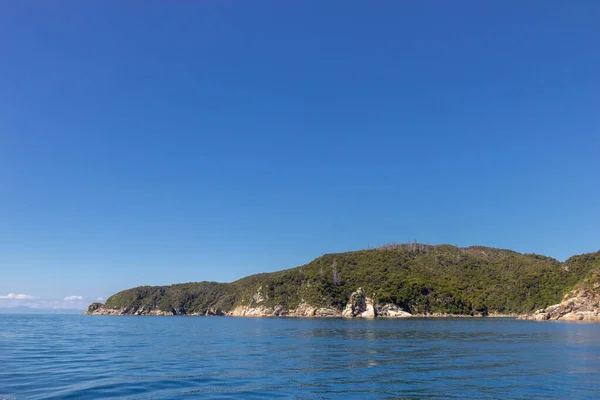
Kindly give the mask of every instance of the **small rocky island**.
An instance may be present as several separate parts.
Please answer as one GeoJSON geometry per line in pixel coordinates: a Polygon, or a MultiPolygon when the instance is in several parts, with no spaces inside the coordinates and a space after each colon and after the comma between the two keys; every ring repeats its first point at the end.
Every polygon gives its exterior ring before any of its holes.
{"type": "Polygon", "coordinates": [[[436,246],[411,243],[359,251],[324,255],[303,266],[271,273],[253,275],[231,283],[200,282],[163,286],[142,286],[120,292],[108,298],[106,303],[92,303],[85,313],[91,315],[162,315],[292,317],[401,318],[414,317],[465,317],[519,316],[524,319],[545,320],[600,320],[600,252],[574,256],[563,262],[545,256],[479,246],[463,248],[447,245],[436,246]]]}

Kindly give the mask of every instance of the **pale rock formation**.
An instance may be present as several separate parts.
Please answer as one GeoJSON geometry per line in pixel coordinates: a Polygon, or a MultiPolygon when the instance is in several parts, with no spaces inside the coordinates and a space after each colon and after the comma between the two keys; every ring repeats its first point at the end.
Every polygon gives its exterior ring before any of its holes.
{"type": "Polygon", "coordinates": [[[377,316],[377,314],[372,299],[365,296],[364,292],[362,288],[358,288],[355,292],[352,293],[348,302],[345,308],[342,312],[342,316],[348,318],[356,317],[369,318],[373,318],[377,316]]]}
{"type": "Polygon", "coordinates": [[[143,309],[145,308],[137,309],[133,309],[129,307],[118,309],[112,309],[101,307],[96,307],[91,309],[86,310],[85,314],[92,315],[137,315],[160,316],[167,316],[178,315],[173,311],[166,311],[155,309],[143,309]]]}
{"type": "Polygon", "coordinates": [[[316,308],[304,302],[301,302],[296,308],[289,311],[288,316],[291,314],[296,316],[303,317],[311,317],[315,316],[316,312],[316,308]]]}
{"type": "Polygon", "coordinates": [[[314,316],[317,317],[324,317],[322,318],[331,317],[341,317],[341,313],[337,310],[330,308],[318,308],[315,312],[314,316]]]}
{"type": "Polygon", "coordinates": [[[600,321],[600,283],[596,283],[591,286],[584,288],[578,288],[565,295],[561,303],[549,306],[544,309],[537,310],[535,313],[521,316],[520,319],[541,320],[589,321],[600,321]]]}
{"type": "Polygon", "coordinates": [[[236,307],[230,312],[225,315],[232,316],[261,317],[340,317],[341,313],[335,309],[329,308],[318,308],[303,302],[293,309],[289,309],[280,305],[272,307],[262,306],[240,306],[236,307]]]}
{"type": "Polygon", "coordinates": [[[376,311],[378,317],[391,318],[404,318],[411,317],[413,315],[403,310],[398,306],[393,304],[386,304],[380,307],[377,307],[376,311]]]}
{"type": "Polygon", "coordinates": [[[262,306],[238,306],[228,313],[226,315],[233,316],[250,316],[254,317],[267,316],[274,316],[274,309],[270,307],[262,306]]]}
{"type": "Polygon", "coordinates": [[[253,296],[252,298],[255,304],[256,303],[262,303],[265,299],[262,294],[261,292],[262,290],[262,286],[260,286],[257,291],[253,296]]]}

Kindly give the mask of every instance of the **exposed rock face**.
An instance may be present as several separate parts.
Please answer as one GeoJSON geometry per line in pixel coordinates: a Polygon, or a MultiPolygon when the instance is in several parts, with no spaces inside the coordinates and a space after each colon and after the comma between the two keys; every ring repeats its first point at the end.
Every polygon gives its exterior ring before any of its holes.
{"type": "Polygon", "coordinates": [[[264,306],[239,306],[230,311],[225,315],[232,316],[252,316],[256,317],[265,316],[274,316],[275,310],[271,308],[264,306]]]}
{"type": "Polygon", "coordinates": [[[95,303],[90,304],[85,312],[90,314],[95,312],[96,311],[97,311],[103,307],[103,304],[98,302],[93,302],[95,303]]]}
{"type": "Polygon", "coordinates": [[[542,320],[588,321],[600,321],[600,284],[598,282],[588,287],[575,289],[566,295],[560,304],[553,305],[541,310],[537,310],[535,313],[522,316],[519,319],[542,320]]]}
{"type": "Polygon", "coordinates": [[[183,310],[177,310],[165,311],[156,309],[146,308],[135,309],[131,308],[123,308],[117,309],[105,308],[101,303],[94,303],[88,307],[84,314],[91,315],[134,315],[157,316],[190,315],[188,316],[225,316],[268,317],[341,317],[341,312],[332,308],[323,308],[314,307],[306,303],[302,303],[297,307],[293,309],[289,309],[281,306],[270,307],[262,305],[244,306],[239,306],[226,313],[219,308],[210,307],[204,313],[188,313],[183,310]]]}
{"type": "Polygon", "coordinates": [[[366,310],[361,313],[359,317],[366,318],[375,318],[377,315],[371,299],[366,298],[366,310]]]}
{"type": "Polygon", "coordinates": [[[207,316],[220,316],[224,315],[223,311],[219,308],[212,307],[208,308],[204,315],[207,316]]]}
{"type": "Polygon", "coordinates": [[[403,318],[412,317],[412,314],[405,311],[396,305],[392,304],[384,304],[386,305],[376,307],[376,311],[377,317],[396,318],[403,318]]]}
{"type": "Polygon", "coordinates": [[[377,314],[373,302],[371,298],[366,297],[362,288],[358,288],[350,297],[349,301],[346,306],[342,313],[342,316],[347,318],[358,317],[369,318],[373,318],[377,316],[377,314]]]}
{"type": "Polygon", "coordinates": [[[129,307],[117,309],[106,308],[102,303],[92,303],[84,313],[90,315],[139,315],[162,316],[184,315],[197,316],[201,315],[208,316],[225,316],[266,317],[312,317],[331,318],[336,317],[359,318],[374,318],[378,316],[392,318],[403,318],[413,316],[394,304],[386,304],[382,306],[375,306],[372,298],[366,297],[363,290],[360,288],[351,295],[348,303],[343,311],[328,307],[316,307],[303,301],[295,308],[288,308],[280,305],[274,306],[268,306],[264,305],[265,298],[261,295],[260,290],[255,294],[251,305],[241,305],[226,313],[219,307],[210,307],[204,312],[187,313],[184,309],[179,310],[173,309],[166,311],[157,309],[150,306],[138,308],[129,307]]]}
{"type": "Polygon", "coordinates": [[[93,307],[93,306],[98,303],[93,303],[95,304],[90,305],[86,311],[85,310],[84,314],[91,315],[126,315],[128,314],[124,314],[125,310],[126,309],[109,309],[102,307],[93,307]]]}
{"type": "MultiPolygon", "coordinates": [[[[291,311],[291,314],[295,314],[296,316],[303,317],[311,317],[315,316],[317,309],[308,304],[304,302],[300,303],[297,308],[291,311]]],[[[285,316],[289,316],[290,312],[288,312],[285,316]]]]}
{"type": "Polygon", "coordinates": [[[185,315],[185,314],[175,311],[166,311],[154,309],[150,309],[152,310],[139,310],[135,315],[165,316],[181,315],[185,315]]]}
{"type": "Polygon", "coordinates": [[[262,303],[265,299],[262,294],[262,286],[260,286],[257,291],[253,296],[252,298],[255,304],[256,303],[262,303]]]}
{"type": "Polygon", "coordinates": [[[234,316],[267,317],[336,317],[340,317],[341,313],[337,310],[330,308],[316,308],[306,303],[302,303],[294,309],[290,309],[280,306],[271,307],[261,306],[238,306],[225,315],[234,316]]]}
{"type": "Polygon", "coordinates": [[[155,309],[133,309],[128,307],[119,309],[115,309],[105,308],[101,305],[100,307],[94,305],[99,303],[94,303],[88,307],[84,314],[91,315],[136,315],[159,316],[163,316],[184,315],[174,310],[170,311],[166,311],[155,309]]]}
{"type": "Polygon", "coordinates": [[[318,308],[315,312],[314,316],[317,317],[341,317],[341,315],[340,311],[330,308],[318,308]]]}

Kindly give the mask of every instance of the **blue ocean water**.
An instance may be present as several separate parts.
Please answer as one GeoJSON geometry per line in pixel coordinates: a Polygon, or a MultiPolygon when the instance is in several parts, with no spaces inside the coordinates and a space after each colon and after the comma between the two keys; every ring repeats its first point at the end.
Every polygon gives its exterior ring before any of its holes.
{"type": "Polygon", "coordinates": [[[519,321],[511,319],[430,319],[372,320],[205,317],[121,317],[65,315],[0,315],[0,399],[168,399],[191,398],[215,399],[236,398],[343,399],[512,398],[585,399],[600,398],[600,324],[519,321]]]}

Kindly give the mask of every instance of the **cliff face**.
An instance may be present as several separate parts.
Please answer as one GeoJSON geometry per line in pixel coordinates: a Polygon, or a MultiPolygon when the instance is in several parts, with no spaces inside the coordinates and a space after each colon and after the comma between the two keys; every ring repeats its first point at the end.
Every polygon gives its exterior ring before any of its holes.
{"type": "Polygon", "coordinates": [[[461,248],[446,245],[436,246],[409,244],[353,252],[324,255],[303,266],[277,272],[253,275],[231,283],[201,282],[158,287],[144,286],[122,291],[110,297],[105,304],[93,303],[85,313],[93,315],[218,315],[251,316],[330,317],[347,317],[358,318],[424,316],[486,316],[529,313],[560,302],[564,293],[572,288],[594,269],[600,268],[600,252],[573,257],[562,264],[551,258],[533,254],[522,254],[507,250],[478,247],[461,248]]]}

